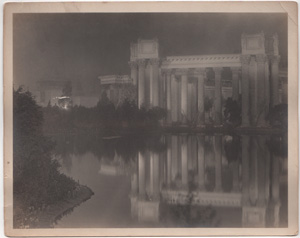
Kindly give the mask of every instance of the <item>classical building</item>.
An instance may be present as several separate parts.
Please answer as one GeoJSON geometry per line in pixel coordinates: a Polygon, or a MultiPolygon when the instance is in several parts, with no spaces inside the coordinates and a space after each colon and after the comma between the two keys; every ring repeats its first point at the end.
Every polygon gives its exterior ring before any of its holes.
{"type": "Polygon", "coordinates": [[[131,78],[127,75],[107,75],[103,76],[99,76],[98,78],[100,81],[101,86],[101,90],[100,95],[106,94],[107,98],[117,106],[127,98],[134,100],[135,100],[136,96],[136,94],[133,86],[133,82],[131,78]]]}
{"type": "Polygon", "coordinates": [[[40,80],[42,81],[38,81],[36,85],[37,87],[37,91],[36,89],[35,95],[37,103],[41,106],[47,106],[50,102],[50,105],[57,105],[58,101],[58,97],[61,97],[62,95],[62,90],[64,86],[66,83],[66,81],[52,80],[40,80]]]}
{"type": "Polygon", "coordinates": [[[205,114],[205,97],[209,97],[213,99],[213,116],[214,124],[218,125],[222,125],[222,119],[224,100],[229,97],[241,103],[242,107],[242,126],[246,127],[251,126],[266,126],[265,118],[270,108],[287,101],[287,82],[286,71],[279,71],[279,65],[280,57],[278,47],[278,37],[276,34],[270,37],[266,37],[264,33],[249,35],[243,34],[241,38],[242,53],[238,54],[171,56],[161,59],[159,52],[159,44],[157,39],[151,40],[146,40],[140,39],[135,43],[131,44],[131,54],[129,64],[131,68],[131,75],[132,83],[137,87],[137,102],[139,107],[144,107],[149,108],[158,106],[166,109],[168,114],[166,123],[178,122],[183,124],[196,119],[198,126],[206,125],[205,114]],[[280,77],[286,80],[281,85],[280,81],[280,77]]]}
{"type": "Polygon", "coordinates": [[[89,94],[83,91],[80,82],[72,83],[71,81],[59,80],[42,80],[37,82],[37,89],[35,93],[36,100],[39,105],[45,107],[49,104],[53,106],[57,105],[62,108],[66,108],[60,105],[66,105],[66,103],[70,105],[76,106],[92,107],[96,106],[100,98],[98,94],[89,94]],[[70,90],[71,95],[66,97],[63,93],[63,89],[65,88],[68,83],[70,90]]]}

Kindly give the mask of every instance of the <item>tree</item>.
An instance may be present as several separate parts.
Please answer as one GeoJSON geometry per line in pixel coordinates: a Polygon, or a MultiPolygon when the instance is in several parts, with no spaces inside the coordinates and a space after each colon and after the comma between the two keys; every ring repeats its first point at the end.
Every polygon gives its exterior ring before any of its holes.
{"type": "Polygon", "coordinates": [[[13,123],[14,127],[13,136],[13,187],[14,211],[20,211],[24,214],[14,213],[14,226],[18,227],[23,225],[27,222],[31,223],[34,219],[34,211],[43,209],[48,205],[61,200],[67,196],[68,192],[76,188],[76,182],[62,174],[58,170],[59,164],[52,156],[52,152],[54,145],[49,139],[44,136],[42,132],[43,118],[42,110],[36,103],[33,96],[30,92],[24,92],[21,87],[13,93],[13,123]]]}
{"type": "Polygon", "coordinates": [[[288,105],[286,104],[279,104],[270,109],[269,113],[267,116],[267,122],[268,120],[270,124],[274,126],[283,128],[283,129],[287,130],[288,122],[288,105]]]}
{"type": "Polygon", "coordinates": [[[230,97],[225,101],[225,105],[224,116],[226,123],[227,123],[233,126],[237,126],[241,124],[241,106],[238,102],[234,100],[230,97]]]}

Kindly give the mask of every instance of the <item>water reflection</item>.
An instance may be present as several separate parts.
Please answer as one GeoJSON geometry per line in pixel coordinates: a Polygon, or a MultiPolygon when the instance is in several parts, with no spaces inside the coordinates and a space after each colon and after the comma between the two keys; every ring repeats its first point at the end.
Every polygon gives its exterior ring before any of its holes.
{"type": "Polygon", "coordinates": [[[61,157],[63,171],[76,179],[82,178],[82,165],[85,169],[84,181],[95,193],[91,200],[86,202],[76,209],[72,214],[58,222],[58,227],[70,226],[85,227],[176,227],[277,227],[287,226],[287,171],[286,138],[282,136],[244,136],[187,134],[173,135],[169,134],[164,136],[122,138],[111,140],[106,140],[88,137],[89,142],[82,142],[83,138],[58,138],[57,154],[61,157]],[[114,201],[110,209],[106,208],[106,214],[101,211],[93,216],[93,226],[86,224],[84,215],[88,215],[90,210],[98,210],[97,204],[101,204],[102,210],[105,203],[109,207],[110,201],[103,201],[103,196],[109,190],[114,201]],[[84,159],[88,153],[94,155],[93,161],[84,159]],[[122,214],[114,210],[116,206],[123,210],[122,214]],[[104,215],[111,218],[111,222],[105,221],[104,215]],[[79,164],[73,161],[81,160],[79,164]],[[78,215],[78,221],[73,217],[78,215]],[[76,212],[77,209],[85,211],[76,212]],[[83,144],[87,145],[85,150],[83,144]]]}

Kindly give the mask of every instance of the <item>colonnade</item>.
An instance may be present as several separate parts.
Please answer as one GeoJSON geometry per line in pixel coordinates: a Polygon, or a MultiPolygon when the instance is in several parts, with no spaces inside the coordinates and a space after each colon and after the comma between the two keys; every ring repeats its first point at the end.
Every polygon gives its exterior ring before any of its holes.
{"type": "MultiPolygon", "coordinates": [[[[157,57],[152,59],[139,59],[135,61],[130,61],[131,73],[131,77],[135,86],[136,84],[138,95],[137,102],[139,109],[143,106],[149,108],[158,106],[167,109],[167,114],[166,123],[178,122],[185,124],[189,121],[196,120],[198,126],[205,125],[205,82],[207,71],[207,67],[199,68],[160,68],[160,61],[157,57]]],[[[267,125],[265,119],[269,109],[279,104],[279,82],[278,71],[280,56],[276,55],[268,56],[264,54],[250,55],[240,54],[240,66],[231,67],[224,64],[224,67],[210,67],[214,72],[214,125],[222,125],[223,106],[222,97],[222,72],[225,66],[230,68],[232,75],[231,83],[232,91],[232,99],[236,101],[240,100],[240,92],[242,103],[242,126],[246,127],[253,126],[257,126],[262,127],[267,125]]]]}
{"type": "MultiPolygon", "coordinates": [[[[189,90],[191,85],[196,88],[196,102],[197,104],[196,109],[197,125],[205,125],[205,108],[204,104],[205,100],[205,81],[207,72],[207,68],[198,68],[196,69],[169,69],[164,71],[166,87],[166,97],[167,123],[176,122],[186,123],[187,121],[192,119],[188,112],[191,105],[188,104],[191,100],[193,93],[189,90]],[[191,77],[196,78],[196,83],[190,79],[191,77]]],[[[214,103],[215,115],[215,124],[219,126],[222,122],[222,73],[223,67],[214,67],[213,69],[215,77],[214,79],[215,83],[214,103]]],[[[232,97],[235,101],[239,99],[239,75],[240,67],[231,67],[232,75],[232,97]]]]}

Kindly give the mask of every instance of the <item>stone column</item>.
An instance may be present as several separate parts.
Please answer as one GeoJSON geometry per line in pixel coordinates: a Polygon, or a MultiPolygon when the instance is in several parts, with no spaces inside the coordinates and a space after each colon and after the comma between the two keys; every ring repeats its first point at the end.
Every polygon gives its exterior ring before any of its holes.
{"type": "Polygon", "coordinates": [[[222,136],[220,135],[215,135],[214,138],[214,143],[215,161],[215,191],[217,192],[221,192],[222,190],[222,136]]]}
{"type": "Polygon", "coordinates": [[[176,79],[174,74],[172,74],[171,77],[171,114],[172,122],[177,122],[178,120],[178,95],[177,84],[176,79]]]}
{"type": "Polygon", "coordinates": [[[280,56],[273,56],[271,59],[271,107],[273,107],[279,104],[279,76],[278,78],[279,71],[278,67],[279,67],[280,56]]]}
{"type": "Polygon", "coordinates": [[[146,170],[145,165],[145,159],[144,155],[140,152],[138,154],[138,166],[139,172],[138,176],[139,184],[139,197],[142,199],[144,199],[146,194],[145,185],[145,179],[146,173],[145,175],[146,170]]]}
{"type": "Polygon", "coordinates": [[[177,92],[177,120],[178,122],[182,122],[182,117],[181,104],[182,94],[182,90],[181,86],[182,86],[181,78],[176,78],[177,92]]]}
{"type": "Polygon", "coordinates": [[[181,147],[181,166],[182,172],[181,170],[182,180],[182,184],[184,188],[187,188],[188,182],[188,159],[187,142],[187,136],[182,136],[181,147]]]}
{"type": "Polygon", "coordinates": [[[250,56],[248,55],[242,55],[240,59],[242,64],[242,125],[243,127],[247,127],[250,125],[249,110],[249,64],[250,56]]]}
{"type": "Polygon", "coordinates": [[[198,142],[198,178],[198,186],[200,190],[204,190],[205,186],[205,145],[204,147],[205,140],[205,136],[201,135],[199,135],[198,138],[197,142],[198,142]]]}
{"type": "Polygon", "coordinates": [[[204,79],[205,81],[206,72],[204,68],[198,68],[200,69],[196,69],[195,73],[196,73],[198,80],[198,85],[197,90],[198,96],[197,100],[198,106],[198,121],[199,125],[204,125],[205,123],[205,112],[204,108],[205,94],[204,79]]]}
{"type": "Polygon", "coordinates": [[[155,107],[159,106],[159,87],[158,70],[159,60],[157,59],[152,59],[150,60],[151,68],[152,74],[151,72],[152,80],[151,78],[152,86],[152,95],[149,97],[153,99],[152,100],[151,104],[154,108],[155,107]]]}
{"type": "Polygon", "coordinates": [[[240,68],[236,67],[232,67],[231,69],[232,73],[232,99],[236,101],[240,100],[239,99],[239,74],[240,68]]]}
{"type": "Polygon", "coordinates": [[[181,104],[182,122],[185,123],[186,123],[187,116],[188,100],[188,85],[187,70],[182,70],[180,71],[182,75],[181,76],[181,104]]]}
{"type": "Polygon", "coordinates": [[[138,87],[138,107],[141,108],[145,103],[145,69],[146,61],[143,59],[139,60],[138,61],[139,72],[138,87]]]}
{"type": "Polygon", "coordinates": [[[167,100],[166,99],[167,114],[167,122],[170,123],[171,123],[172,119],[171,121],[171,72],[169,69],[166,73],[166,92],[167,96],[166,94],[167,100]]]}
{"type": "Polygon", "coordinates": [[[187,99],[187,111],[186,116],[188,121],[192,121],[192,106],[193,94],[194,86],[191,80],[191,79],[188,78],[188,82],[187,99]]]}
{"type": "Polygon", "coordinates": [[[265,114],[266,116],[269,111],[270,103],[270,82],[269,77],[270,79],[269,64],[269,60],[268,57],[265,63],[265,84],[264,88],[265,90],[264,96],[265,94],[265,114]]]}
{"type": "Polygon", "coordinates": [[[266,122],[265,117],[266,119],[266,113],[265,115],[266,110],[265,105],[266,107],[265,92],[265,63],[267,59],[266,55],[262,54],[260,55],[256,55],[257,67],[257,100],[258,108],[257,106],[258,112],[258,118],[257,125],[263,127],[261,126],[266,126],[266,122]]]}
{"type": "Polygon", "coordinates": [[[136,61],[130,61],[129,63],[131,70],[131,78],[133,82],[133,85],[137,85],[137,78],[138,74],[137,76],[138,72],[137,67],[138,66],[136,61]]]}
{"type": "Polygon", "coordinates": [[[250,98],[250,122],[252,126],[256,126],[257,124],[257,114],[258,116],[257,109],[258,105],[257,100],[257,65],[255,60],[254,57],[251,57],[249,67],[249,80],[250,98]]]}
{"type": "Polygon", "coordinates": [[[213,68],[213,69],[215,73],[215,110],[215,122],[217,125],[221,125],[222,123],[222,87],[221,76],[222,68],[213,68]]]}

